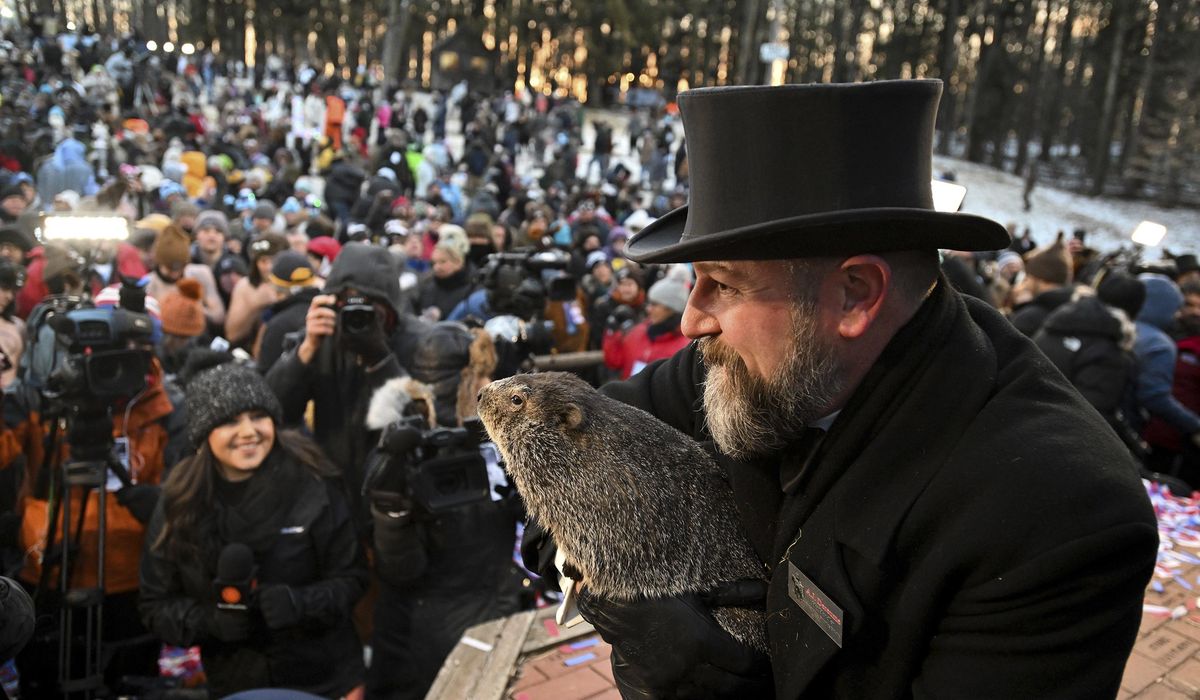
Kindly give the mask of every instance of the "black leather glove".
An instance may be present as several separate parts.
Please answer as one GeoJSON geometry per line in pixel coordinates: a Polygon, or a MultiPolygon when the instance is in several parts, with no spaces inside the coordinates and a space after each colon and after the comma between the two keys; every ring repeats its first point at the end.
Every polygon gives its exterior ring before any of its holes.
{"type": "Polygon", "coordinates": [[[213,606],[205,617],[204,631],[211,637],[223,642],[232,643],[246,640],[250,635],[252,627],[251,622],[251,615],[247,610],[225,609],[213,606]]]}
{"type": "Polygon", "coordinates": [[[769,657],[738,642],[716,622],[709,609],[718,605],[761,605],[766,589],[765,582],[732,582],[709,595],[687,594],[671,597],[619,602],[599,598],[584,591],[578,600],[578,606],[583,616],[613,648],[611,657],[614,679],[623,698],[768,698],[774,695],[769,657]]]}
{"type": "Polygon", "coordinates": [[[525,568],[543,578],[547,587],[555,591],[559,591],[558,572],[554,563],[557,547],[553,539],[549,533],[534,521],[529,520],[524,530],[520,550],[525,568]]]}
{"type": "Polygon", "coordinates": [[[292,588],[286,585],[268,585],[258,590],[257,597],[258,606],[264,620],[269,628],[275,630],[296,626],[301,620],[299,606],[292,588]]]}
{"type": "Polygon", "coordinates": [[[129,510],[138,521],[143,524],[149,523],[159,498],[161,490],[159,486],[147,484],[135,484],[119,489],[116,493],[116,497],[119,504],[129,510]]]}

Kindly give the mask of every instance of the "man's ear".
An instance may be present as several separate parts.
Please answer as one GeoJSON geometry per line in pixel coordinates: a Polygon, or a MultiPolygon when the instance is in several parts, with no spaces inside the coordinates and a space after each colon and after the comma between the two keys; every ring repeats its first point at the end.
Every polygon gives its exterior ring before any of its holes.
{"type": "Polygon", "coordinates": [[[842,306],[839,310],[838,331],[843,339],[857,339],[866,333],[880,313],[891,288],[893,277],[890,264],[880,256],[867,254],[854,256],[844,261],[839,267],[842,306]]]}

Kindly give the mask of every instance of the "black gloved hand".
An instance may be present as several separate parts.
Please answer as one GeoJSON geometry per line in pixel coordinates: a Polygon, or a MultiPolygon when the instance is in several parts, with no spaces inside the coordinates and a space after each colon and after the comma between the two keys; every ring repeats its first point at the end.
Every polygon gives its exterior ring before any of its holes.
{"type": "Polygon", "coordinates": [[[671,597],[619,602],[599,598],[584,591],[577,602],[583,616],[613,648],[611,659],[615,683],[624,698],[760,698],[774,695],[769,657],[738,642],[716,622],[709,609],[714,605],[750,605],[763,600],[766,583],[738,581],[708,595],[688,594],[671,597]]]}
{"type": "Polygon", "coordinates": [[[214,606],[209,611],[205,618],[205,631],[209,636],[222,642],[231,643],[242,641],[248,638],[251,632],[251,615],[247,610],[231,609],[226,609],[214,606]]]}
{"type": "Polygon", "coordinates": [[[136,484],[127,486],[116,491],[116,497],[119,504],[127,509],[140,523],[145,524],[149,523],[159,498],[161,490],[159,486],[147,484],[136,484]]]}
{"type": "Polygon", "coordinates": [[[557,546],[549,533],[534,521],[529,520],[524,530],[520,550],[525,568],[543,578],[547,587],[555,591],[559,591],[558,574],[554,561],[557,550],[557,546]]]}
{"type": "Polygon", "coordinates": [[[289,585],[269,585],[259,589],[257,593],[257,601],[259,609],[268,627],[275,630],[296,626],[300,621],[301,617],[299,607],[293,590],[289,585]]]}

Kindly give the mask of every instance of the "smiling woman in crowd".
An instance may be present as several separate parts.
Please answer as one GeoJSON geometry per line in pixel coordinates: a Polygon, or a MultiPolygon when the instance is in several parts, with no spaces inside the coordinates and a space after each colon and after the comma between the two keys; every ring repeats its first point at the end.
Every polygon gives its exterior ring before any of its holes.
{"type": "Polygon", "coordinates": [[[366,568],[342,493],[334,478],[336,471],[313,442],[293,431],[277,431],[282,411],[278,401],[257,372],[231,363],[200,371],[187,384],[188,435],[196,452],[173,468],[147,534],[141,573],[141,614],[146,626],[166,642],[182,646],[199,645],[213,698],[253,688],[290,688],[329,697],[357,696],[364,671],[362,651],[350,621],[350,610],[365,589],[366,568]]]}

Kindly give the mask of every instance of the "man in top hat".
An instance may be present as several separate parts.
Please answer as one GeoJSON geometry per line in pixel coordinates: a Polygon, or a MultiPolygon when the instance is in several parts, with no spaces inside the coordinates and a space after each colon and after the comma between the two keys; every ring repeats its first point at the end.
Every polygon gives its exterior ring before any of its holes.
{"type": "Polygon", "coordinates": [[[711,88],[684,92],[678,99],[689,147],[691,203],[666,215],[630,239],[626,255],[642,263],[693,262],[697,277],[683,314],[682,331],[695,342],[606,392],[649,411],[693,438],[711,442],[728,475],[743,531],[762,562],[766,601],[753,595],[753,581],[695,595],[617,602],[582,594],[579,608],[613,646],[613,673],[624,697],[1017,697],[1114,697],[1139,626],[1143,591],[1153,569],[1158,541],[1154,516],[1128,453],[1110,429],[1030,341],[987,304],[958,294],[938,272],[938,249],[995,250],[1010,245],[1004,227],[975,215],[934,212],[931,195],[931,144],[941,85],[938,81],[896,81],[865,84],[711,88]],[[709,609],[719,605],[765,606],[770,659],[737,643],[714,622],[709,609]]]}

